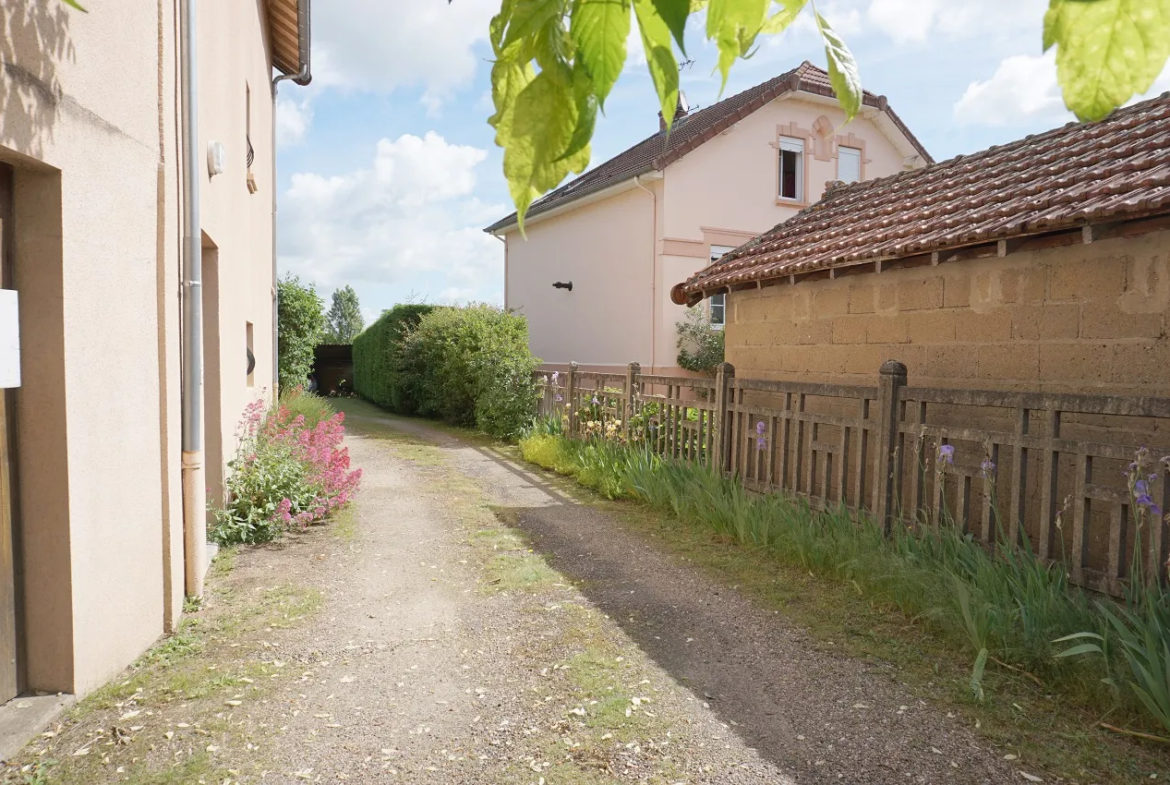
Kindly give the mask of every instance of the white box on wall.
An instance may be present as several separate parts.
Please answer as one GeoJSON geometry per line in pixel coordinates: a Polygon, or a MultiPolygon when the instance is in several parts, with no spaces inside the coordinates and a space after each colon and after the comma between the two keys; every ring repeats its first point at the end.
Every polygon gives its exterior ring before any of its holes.
{"type": "Polygon", "coordinates": [[[18,294],[16,290],[0,289],[0,388],[15,388],[21,385],[20,360],[20,344],[18,294]]]}

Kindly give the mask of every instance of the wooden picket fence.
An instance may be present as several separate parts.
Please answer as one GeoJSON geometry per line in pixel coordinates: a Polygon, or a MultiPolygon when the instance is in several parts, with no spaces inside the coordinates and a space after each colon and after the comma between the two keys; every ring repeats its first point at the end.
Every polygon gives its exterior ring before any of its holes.
{"type": "Polygon", "coordinates": [[[878,521],[888,534],[895,527],[955,525],[989,549],[1027,540],[1040,559],[1065,562],[1074,584],[1117,595],[1122,592],[1138,547],[1147,574],[1165,579],[1170,537],[1166,520],[1134,503],[1132,463],[1141,448],[1148,459],[1142,474],[1150,496],[1162,510],[1170,509],[1170,465],[1160,459],[1170,454],[1170,398],[1107,396],[911,387],[905,365],[891,360],[880,368],[874,387],[743,379],[725,362],[713,378],[642,374],[638,363],[630,363],[625,374],[586,372],[572,364],[566,373],[538,372],[541,415],[562,418],[574,437],[613,436],[644,445],[665,457],[704,464],[756,491],[783,493],[806,500],[814,508],[843,508],[878,521]]]}

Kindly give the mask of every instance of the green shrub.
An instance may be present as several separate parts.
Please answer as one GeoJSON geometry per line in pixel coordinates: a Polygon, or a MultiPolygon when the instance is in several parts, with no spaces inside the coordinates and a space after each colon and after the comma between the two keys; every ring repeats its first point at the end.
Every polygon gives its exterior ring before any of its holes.
{"type": "Polygon", "coordinates": [[[413,414],[418,412],[417,382],[419,377],[411,369],[412,363],[400,353],[404,336],[414,329],[425,315],[435,310],[435,306],[423,304],[400,304],[384,312],[381,317],[353,339],[354,389],[359,395],[389,410],[404,414],[413,414]]]}
{"type": "Polygon", "coordinates": [[[355,375],[358,393],[395,412],[438,418],[459,426],[473,426],[497,438],[514,439],[531,423],[535,414],[537,390],[531,375],[540,362],[529,351],[526,319],[492,306],[476,305],[464,307],[397,306],[354,340],[355,375]]]}
{"type": "Polygon", "coordinates": [[[305,384],[313,368],[315,347],[321,342],[325,332],[326,323],[323,311],[323,302],[312,285],[303,285],[297,277],[290,274],[278,281],[278,367],[280,388],[285,391],[305,384]]]}

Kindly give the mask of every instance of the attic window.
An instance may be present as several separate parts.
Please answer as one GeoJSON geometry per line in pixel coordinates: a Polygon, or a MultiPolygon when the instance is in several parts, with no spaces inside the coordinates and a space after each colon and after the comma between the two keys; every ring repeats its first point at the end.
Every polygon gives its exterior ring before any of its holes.
{"type": "Polygon", "coordinates": [[[801,201],[803,197],[803,181],[804,145],[803,140],[789,137],[780,137],[779,144],[779,198],[788,200],[801,201]]]}
{"type": "Polygon", "coordinates": [[[838,148],[838,170],[836,179],[846,183],[853,183],[860,180],[861,150],[843,146],[838,148]]]}

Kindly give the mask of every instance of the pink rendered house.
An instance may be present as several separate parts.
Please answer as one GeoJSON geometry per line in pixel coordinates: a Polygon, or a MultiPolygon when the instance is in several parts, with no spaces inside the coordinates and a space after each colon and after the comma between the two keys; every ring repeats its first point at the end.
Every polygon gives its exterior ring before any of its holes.
{"type": "MultiPolygon", "coordinates": [[[[676,370],[676,326],[686,309],[671,302],[669,289],[728,252],[818,201],[829,182],[873,179],[932,164],[932,158],[888,105],[885,97],[865,93],[862,112],[848,125],[824,71],[806,62],[795,69],[706,108],[688,113],[682,101],[669,138],[663,129],[536,201],[527,213],[523,238],[514,213],[485,229],[505,242],[505,305],[529,318],[531,350],[552,369],[574,361],[591,370],[613,370],[637,360],[646,372],[676,370]]],[[[726,318],[723,295],[698,305],[717,326],[726,318]]]]}

